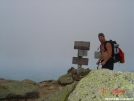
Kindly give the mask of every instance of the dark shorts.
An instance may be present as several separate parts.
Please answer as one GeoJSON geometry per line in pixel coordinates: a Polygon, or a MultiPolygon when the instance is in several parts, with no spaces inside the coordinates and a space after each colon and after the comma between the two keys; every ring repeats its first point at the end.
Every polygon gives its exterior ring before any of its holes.
{"type": "MultiPolygon", "coordinates": [[[[114,63],[112,58],[111,58],[101,67],[104,68],[108,69],[113,70],[114,66],[114,63]]],[[[100,61],[103,62],[105,60],[100,61]]]]}

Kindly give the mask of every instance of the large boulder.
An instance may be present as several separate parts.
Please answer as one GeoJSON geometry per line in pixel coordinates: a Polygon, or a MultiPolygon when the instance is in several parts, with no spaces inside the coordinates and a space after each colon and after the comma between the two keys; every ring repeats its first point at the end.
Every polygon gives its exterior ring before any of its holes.
{"type": "MultiPolygon", "coordinates": [[[[67,99],[69,95],[75,88],[78,82],[79,81],[75,81],[74,83],[67,85],[62,89],[49,96],[49,97],[43,100],[44,99],[40,99],[40,101],[67,101],[67,99]]],[[[75,100],[74,99],[74,101],[75,101],[75,100]]]]}
{"type": "Polygon", "coordinates": [[[7,99],[13,99],[11,98],[15,99],[13,98],[20,99],[18,98],[23,99],[32,99],[37,98],[39,97],[38,90],[37,86],[34,85],[30,83],[25,81],[23,81],[11,80],[13,81],[9,80],[11,81],[0,82],[0,100],[7,99]]]}
{"type": "Polygon", "coordinates": [[[116,71],[105,69],[100,69],[96,70],[93,70],[84,78],[80,80],[75,89],[69,96],[67,101],[105,101],[107,97],[108,98],[112,98],[113,100],[118,99],[116,100],[121,100],[125,98],[130,98],[132,100],[134,100],[133,97],[134,99],[134,72],[124,72],[116,71]]]}

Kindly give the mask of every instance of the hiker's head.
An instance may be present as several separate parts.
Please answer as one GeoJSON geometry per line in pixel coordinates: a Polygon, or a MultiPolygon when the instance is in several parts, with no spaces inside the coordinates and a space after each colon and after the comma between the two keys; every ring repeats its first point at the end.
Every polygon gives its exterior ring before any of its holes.
{"type": "Polygon", "coordinates": [[[99,33],[98,36],[100,42],[103,43],[105,42],[105,35],[103,33],[99,33]]]}

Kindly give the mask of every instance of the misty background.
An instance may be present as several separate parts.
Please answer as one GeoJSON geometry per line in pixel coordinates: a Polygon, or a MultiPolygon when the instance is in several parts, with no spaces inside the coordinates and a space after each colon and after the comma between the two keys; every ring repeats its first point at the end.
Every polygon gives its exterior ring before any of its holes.
{"type": "Polygon", "coordinates": [[[0,78],[21,80],[26,79],[30,79],[38,82],[43,80],[54,79],[58,79],[59,76],[66,74],[68,69],[72,67],[78,68],[76,64],[72,64],[72,58],[77,56],[78,50],[74,50],[74,41],[86,41],[90,42],[90,49],[88,52],[88,56],[82,58],[89,58],[88,66],[81,66],[84,68],[96,69],[97,65],[96,66],[97,59],[94,58],[94,53],[98,48],[100,44],[98,37],[98,33],[103,32],[107,40],[111,39],[117,41],[125,54],[125,63],[123,64],[116,63],[113,70],[126,71],[134,71],[134,9],[134,0],[0,0],[0,78]]]}

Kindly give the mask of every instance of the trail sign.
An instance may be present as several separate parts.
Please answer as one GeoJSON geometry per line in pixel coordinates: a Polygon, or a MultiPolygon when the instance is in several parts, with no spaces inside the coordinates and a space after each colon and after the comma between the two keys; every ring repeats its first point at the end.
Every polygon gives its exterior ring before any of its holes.
{"type": "Polygon", "coordinates": [[[73,57],[72,62],[72,64],[78,64],[77,72],[77,76],[78,74],[80,76],[82,65],[88,65],[88,58],[82,58],[82,56],[87,56],[87,51],[88,51],[90,46],[90,42],[84,41],[75,41],[74,44],[74,49],[78,49],[78,57],[73,57]]]}
{"type": "Polygon", "coordinates": [[[78,50],[78,56],[87,56],[87,50],[78,50]]]}
{"type": "Polygon", "coordinates": [[[86,65],[88,65],[88,58],[83,58],[73,57],[72,65],[73,64],[86,65]]]}
{"type": "Polygon", "coordinates": [[[90,42],[82,41],[75,41],[74,44],[74,49],[89,50],[90,44],[90,42]]]}

